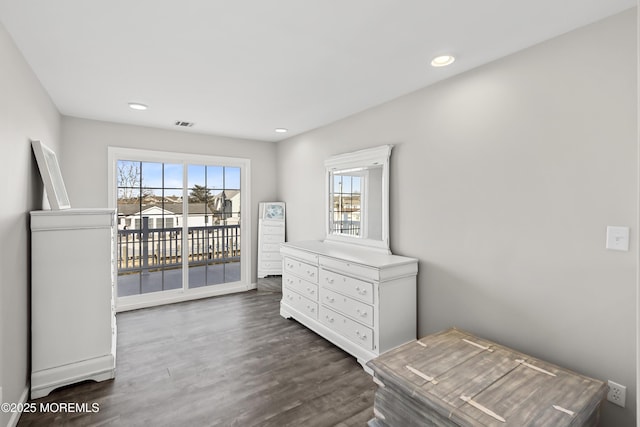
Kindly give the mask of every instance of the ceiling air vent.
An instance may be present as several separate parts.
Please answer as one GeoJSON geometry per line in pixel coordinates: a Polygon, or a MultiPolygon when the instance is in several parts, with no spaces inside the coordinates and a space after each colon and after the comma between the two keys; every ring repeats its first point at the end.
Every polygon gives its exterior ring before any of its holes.
{"type": "Polygon", "coordinates": [[[191,127],[195,124],[193,122],[181,121],[175,121],[175,125],[177,126],[184,127],[191,127]]]}

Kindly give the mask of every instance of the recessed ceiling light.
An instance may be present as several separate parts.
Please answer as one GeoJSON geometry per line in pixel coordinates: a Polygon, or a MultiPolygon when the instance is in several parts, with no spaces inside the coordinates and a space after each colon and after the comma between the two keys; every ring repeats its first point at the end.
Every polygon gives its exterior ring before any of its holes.
{"type": "Polygon", "coordinates": [[[131,102],[128,104],[131,109],[138,110],[144,110],[148,109],[148,106],[144,104],[132,102],[131,102]]]}
{"type": "Polygon", "coordinates": [[[434,67],[443,67],[451,64],[455,61],[455,57],[451,55],[442,55],[436,57],[432,59],[431,64],[434,67]]]}
{"type": "Polygon", "coordinates": [[[288,129],[284,128],[277,128],[276,127],[275,132],[280,133],[284,133],[288,132],[288,129]]]}

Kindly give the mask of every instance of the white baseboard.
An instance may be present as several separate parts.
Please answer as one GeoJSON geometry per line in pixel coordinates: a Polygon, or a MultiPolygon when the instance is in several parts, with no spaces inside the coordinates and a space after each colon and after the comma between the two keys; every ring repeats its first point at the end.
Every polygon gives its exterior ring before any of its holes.
{"type": "MultiPolygon", "coordinates": [[[[28,382],[23,392],[20,397],[19,401],[17,402],[19,407],[19,405],[27,403],[29,395],[30,384],[28,382]]],[[[7,427],[16,427],[20,418],[21,414],[20,412],[14,412],[11,417],[7,425],[7,427]]]]}
{"type": "Polygon", "coordinates": [[[117,303],[116,312],[122,312],[161,305],[188,301],[246,291],[256,289],[257,283],[248,283],[236,282],[226,284],[214,285],[191,289],[186,292],[180,289],[153,293],[149,294],[135,295],[118,298],[117,303]]]}
{"type": "Polygon", "coordinates": [[[31,376],[31,399],[37,399],[46,396],[51,392],[57,388],[87,380],[93,380],[97,382],[104,381],[115,377],[115,354],[105,354],[88,359],[37,371],[32,371],[31,376]]]}

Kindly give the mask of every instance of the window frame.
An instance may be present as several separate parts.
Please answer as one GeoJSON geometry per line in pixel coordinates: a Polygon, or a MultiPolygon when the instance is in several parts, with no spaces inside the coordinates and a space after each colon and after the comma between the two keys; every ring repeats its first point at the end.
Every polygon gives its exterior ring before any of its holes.
{"type": "Polygon", "coordinates": [[[368,239],[367,220],[367,209],[363,209],[367,201],[367,192],[369,180],[369,171],[362,169],[363,170],[349,171],[341,171],[332,175],[334,179],[329,183],[330,191],[329,197],[332,199],[331,203],[333,204],[335,194],[345,195],[341,190],[338,194],[335,188],[335,178],[336,176],[353,178],[356,177],[360,178],[360,193],[354,193],[353,188],[352,187],[349,193],[351,197],[355,194],[359,194],[360,200],[360,207],[358,213],[360,220],[358,234],[353,234],[335,231],[335,216],[336,212],[333,208],[329,219],[330,223],[329,227],[335,235],[349,237],[357,239],[368,239]]]}

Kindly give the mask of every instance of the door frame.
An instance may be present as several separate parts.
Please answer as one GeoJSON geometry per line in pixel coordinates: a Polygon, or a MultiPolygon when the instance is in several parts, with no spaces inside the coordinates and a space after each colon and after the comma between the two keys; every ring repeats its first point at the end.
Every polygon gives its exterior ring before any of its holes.
{"type": "MultiPolygon", "coordinates": [[[[251,164],[250,159],[185,153],[159,151],[108,146],[108,206],[117,210],[117,160],[130,160],[148,162],[159,162],[176,164],[181,163],[183,167],[183,192],[188,192],[188,164],[240,167],[240,195],[241,213],[240,220],[241,238],[241,277],[240,281],[215,285],[192,288],[188,288],[188,258],[183,256],[183,288],[123,297],[117,297],[117,273],[114,279],[115,293],[115,307],[118,312],[221,295],[256,289],[256,284],[251,281],[252,250],[251,241],[252,234],[250,208],[251,204],[250,171],[251,164]]],[[[183,221],[183,227],[188,228],[188,221],[183,221]]],[[[188,204],[187,199],[183,197],[183,203],[188,204]]]]}

